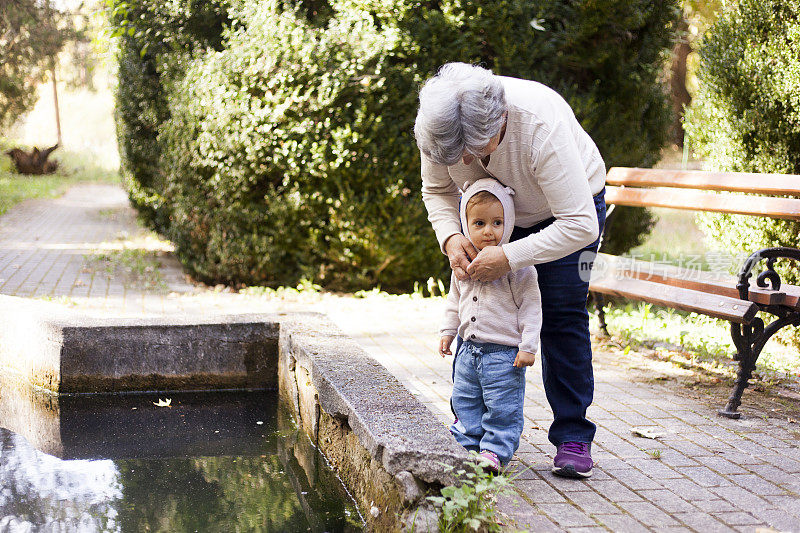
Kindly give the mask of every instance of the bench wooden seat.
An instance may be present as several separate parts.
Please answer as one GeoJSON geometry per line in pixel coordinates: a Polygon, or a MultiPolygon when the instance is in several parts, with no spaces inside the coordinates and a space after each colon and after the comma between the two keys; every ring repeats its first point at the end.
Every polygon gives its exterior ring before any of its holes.
{"type": "Polygon", "coordinates": [[[608,186],[606,192],[607,203],[638,207],[661,207],[695,211],[699,210],[733,214],[742,214],[794,220],[800,220],[800,199],[792,199],[725,194],[713,194],[691,190],[680,190],[664,188],[648,189],[638,189],[627,187],[618,187],[608,186]]]}
{"type": "MultiPolygon", "coordinates": [[[[800,249],[781,247],[754,251],[737,277],[599,253],[597,257],[590,282],[590,290],[601,301],[601,294],[621,297],[703,314],[729,321],[734,343],[737,349],[734,359],[739,361],[739,371],[734,389],[721,415],[733,418],[739,418],[737,410],[762,348],[769,338],[785,325],[800,325],[800,287],[783,283],[774,268],[775,261],[792,260],[800,262],[800,249]],[[778,317],[768,325],[757,315],[760,310],[778,317]],[[766,263],[766,267],[758,273],[761,263],[766,263]]],[[[800,221],[800,176],[772,174],[734,173],[627,168],[616,167],[609,170],[607,177],[606,196],[610,218],[616,205],[644,207],[662,207],[687,210],[749,215],[800,221]]],[[[603,328],[602,300],[597,307],[603,328]]]]}
{"type": "Polygon", "coordinates": [[[711,294],[699,291],[656,282],[642,280],[634,278],[623,278],[619,279],[600,279],[591,281],[591,290],[600,293],[620,297],[639,300],[692,312],[699,313],[741,324],[749,324],[756,315],[758,308],[756,304],[736,298],[711,294]]]}
{"type": "Polygon", "coordinates": [[[800,186],[797,176],[791,175],[700,171],[614,167],[609,170],[606,181],[606,185],[618,185],[636,187],[666,187],[734,192],[742,192],[752,194],[775,195],[800,196],[800,186]]]}

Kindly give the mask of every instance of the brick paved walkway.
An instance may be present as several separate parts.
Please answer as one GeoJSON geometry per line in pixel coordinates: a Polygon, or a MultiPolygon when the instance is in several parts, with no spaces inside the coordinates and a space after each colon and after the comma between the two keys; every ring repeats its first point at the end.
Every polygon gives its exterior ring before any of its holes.
{"type": "MultiPolygon", "coordinates": [[[[618,363],[622,359],[637,360],[638,354],[621,355],[605,349],[596,349],[596,398],[589,415],[599,426],[593,453],[598,465],[591,480],[580,481],[556,479],[549,471],[554,452],[545,435],[551,419],[541,382],[540,365],[529,368],[525,409],[526,426],[513,468],[520,473],[515,481],[516,495],[499,502],[518,528],[534,531],[746,531],[800,531],[800,426],[785,415],[746,404],[741,421],[717,418],[715,406],[676,391],[658,380],[632,381],[630,371],[618,363]],[[645,427],[663,434],[658,440],[635,436],[631,427],[645,427]]],[[[147,287],[116,271],[98,269],[91,255],[142,234],[121,190],[110,186],[78,186],[58,200],[24,202],[0,218],[0,294],[52,299],[92,314],[121,316],[203,312],[211,314],[310,309],[325,312],[396,376],[445,423],[449,422],[450,362],[435,354],[442,300],[371,296],[363,299],[323,294],[306,294],[262,298],[200,288],[186,282],[175,260],[159,244],[162,282],[158,288],[147,287]]]]}

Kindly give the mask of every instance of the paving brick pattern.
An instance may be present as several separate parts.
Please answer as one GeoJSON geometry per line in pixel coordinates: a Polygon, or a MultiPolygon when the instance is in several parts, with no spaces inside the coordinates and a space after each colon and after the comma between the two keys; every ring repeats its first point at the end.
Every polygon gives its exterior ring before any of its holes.
{"type": "MultiPolygon", "coordinates": [[[[528,369],[523,440],[509,471],[516,472],[515,493],[498,501],[509,529],[582,532],[607,531],[721,532],[800,531],[800,450],[796,422],[751,408],[741,420],[720,419],[713,406],[658,383],[637,383],[602,350],[595,350],[596,394],[588,415],[599,425],[593,453],[597,464],[593,478],[581,481],[558,479],[549,472],[555,450],[545,435],[552,417],[542,389],[540,364],[528,369]],[[644,426],[664,434],[656,440],[633,435],[632,426],[644,426]]],[[[123,190],[109,186],[79,186],[58,200],[24,202],[0,218],[0,293],[27,297],[50,298],[94,315],[117,316],[190,313],[201,314],[286,311],[300,309],[324,312],[390,371],[445,424],[451,421],[449,405],[451,361],[437,356],[437,326],[442,308],[442,300],[405,297],[369,297],[362,299],[330,295],[297,295],[285,299],[245,296],[188,284],[173,257],[163,257],[161,270],[169,289],[150,291],[112,275],[101,276],[87,267],[87,255],[122,233],[138,232],[123,190]]]]}

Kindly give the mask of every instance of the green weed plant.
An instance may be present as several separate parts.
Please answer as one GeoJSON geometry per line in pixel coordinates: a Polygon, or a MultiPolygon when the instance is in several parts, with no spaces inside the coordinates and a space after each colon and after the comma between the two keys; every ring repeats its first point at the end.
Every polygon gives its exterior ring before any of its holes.
{"type": "Polygon", "coordinates": [[[441,496],[432,496],[427,498],[440,510],[439,531],[443,533],[456,533],[477,531],[484,532],[500,532],[501,528],[496,518],[496,497],[511,491],[512,479],[504,475],[493,474],[486,469],[473,451],[474,461],[466,463],[465,468],[456,471],[457,484],[444,487],[441,491],[441,496]]]}

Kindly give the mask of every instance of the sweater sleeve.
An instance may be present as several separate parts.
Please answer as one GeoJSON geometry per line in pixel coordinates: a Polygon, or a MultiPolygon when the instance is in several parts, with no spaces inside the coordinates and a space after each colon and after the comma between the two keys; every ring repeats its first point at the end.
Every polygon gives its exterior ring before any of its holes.
{"type": "Polygon", "coordinates": [[[541,294],[539,289],[536,270],[532,267],[527,267],[512,273],[510,286],[515,303],[518,308],[518,320],[521,336],[520,349],[534,354],[538,353],[542,320],[541,294]]]}
{"type": "Polygon", "coordinates": [[[555,221],[539,232],[502,246],[513,272],[535,264],[549,262],[564,257],[592,243],[598,237],[599,227],[593,199],[587,176],[577,144],[567,124],[562,121],[556,124],[543,143],[536,160],[532,162],[533,172],[548,203],[555,221]]]}
{"type": "Polygon", "coordinates": [[[458,313],[458,307],[460,296],[460,292],[457,280],[451,272],[450,288],[446,301],[444,317],[440,331],[440,336],[444,336],[449,335],[456,336],[460,323],[458,313]]]}
{"type": "Polygon", "coordinates": [[[449,237],[461,232],[459,213],[459,205],[460,191],[451,178],[446,166],[433,163],[425,155],[421,153],[422,198],[428,213],[428,218],[433,228],[442,251],[444,254],[444,244],[449,237]]]}

